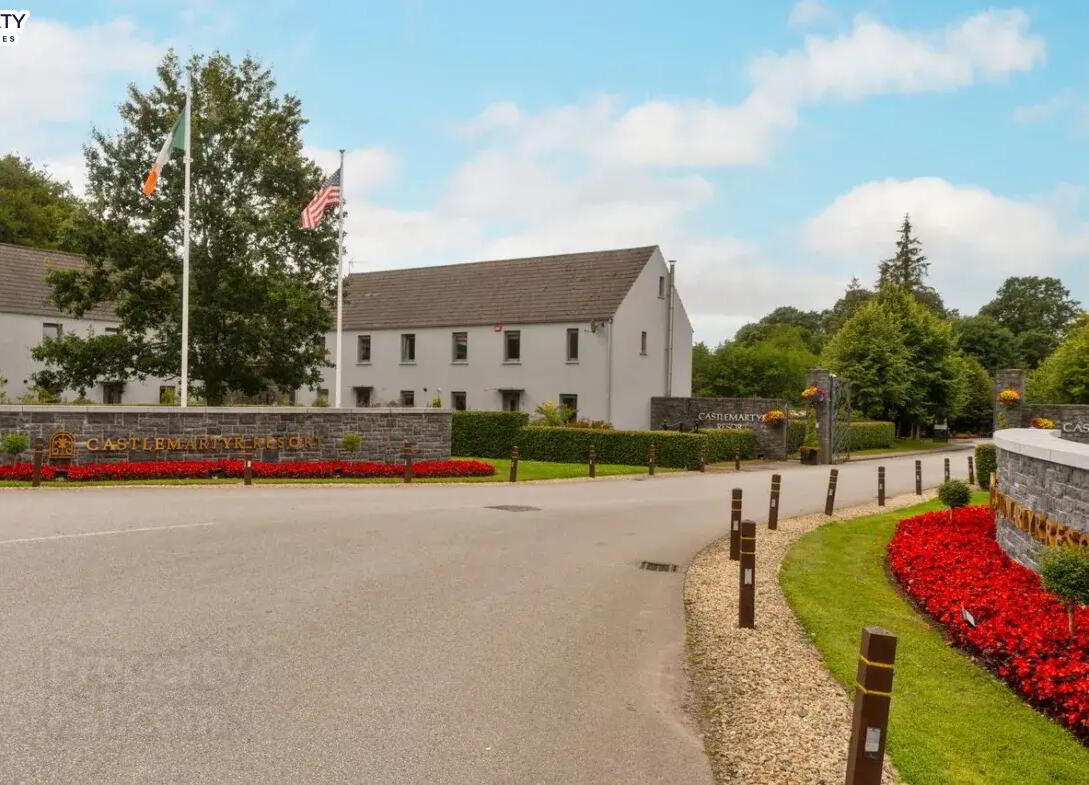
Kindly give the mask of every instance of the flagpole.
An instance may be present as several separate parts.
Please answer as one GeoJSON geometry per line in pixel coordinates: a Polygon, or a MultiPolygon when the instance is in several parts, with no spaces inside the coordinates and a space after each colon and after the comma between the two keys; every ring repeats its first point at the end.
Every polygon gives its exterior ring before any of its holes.
{"type": "Polygon", "coordinates": [[[182,287],[181,346],[181,391],[180,398],[182,407],[188,407],[188,390],[189,372],[188,365],[189,321],[190,232],[190,178],[192,73],[190,68],[188,75],[185,110],[184,159],[185,170],[184,181],[183,262],[182,287]]]}
{"type": "Polygon", "coordinates": [[[338,202],[339,222],[337,231],[338,237],[337,303],[336,316],[336,345],[335,378],[334,408],[341,408],[342,333],[343,327],[343,267],[345,196],[344,163],[344,149],[340,149],[340,197],[338,202]]]}

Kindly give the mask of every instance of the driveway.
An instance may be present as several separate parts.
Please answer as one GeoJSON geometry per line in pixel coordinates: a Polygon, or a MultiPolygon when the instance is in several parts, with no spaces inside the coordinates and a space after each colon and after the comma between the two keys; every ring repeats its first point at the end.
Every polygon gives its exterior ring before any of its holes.
{"type": "MultiPolygon", "coordinates": [[[[0,674],[0,783],[180,783],[586,784],[711,783],[701,741],[683,706],[684,567],[700,548],[727,530],[730,488],[744,488],[746,516],[765,521],[770,471],[724,475],[696,474],[523,485],[96,488],[0,491],[0,674]],[[679,564],[677,573],[640,570],[642,560],[679,564]],[[501,504],[535,509],[490,509],[501,504]]],[[[792,466],[783,473],[782,517],[823,509],[828,468],[792,466]]],[[[877,462],[841,466],[837,504],[848,507],[875,497],[877,462]]],[[[913,458],[886,459],[889,496],[913,489],[913,458]]],[[[923,458],[925,485],[939,483],[943,458],[952,459],[955,476],[965,476],[967,451],[923,458]]]]}

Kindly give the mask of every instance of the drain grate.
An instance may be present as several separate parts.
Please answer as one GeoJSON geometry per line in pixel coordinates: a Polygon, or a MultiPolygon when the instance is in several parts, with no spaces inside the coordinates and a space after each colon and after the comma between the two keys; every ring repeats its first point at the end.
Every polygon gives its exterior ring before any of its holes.
{"type": "Polygon", "coordinates": [[[640,569],[651,571],[672,572],[677,572],[677,564],[643,561],[641,564],[640,569]]]}
{"type": "Polygon", "coordinates": [[[487,506],[486,509],[491,509],[512,512],[516,512],[539,511],[541,508],[531,506],[519,505],[496,505],[492,506],[487,506]]]}

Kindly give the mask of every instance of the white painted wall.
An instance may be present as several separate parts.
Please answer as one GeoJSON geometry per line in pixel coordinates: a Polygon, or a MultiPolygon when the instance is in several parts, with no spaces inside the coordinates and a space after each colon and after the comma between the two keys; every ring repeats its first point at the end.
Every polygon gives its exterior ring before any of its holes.
{"type": "MultiPolygon", "coordinates": [[[[532,413],[544,401],[557,401],[561,393],[578,395],[578,416],[609,421],[622,430],[650,428],[650,397],[665,394],[668,299],[658,297],[658,277],[665,276],[668,284],[668,268],[660,253],[653,255],[613,317],[614,321],[591,332],[589,323],[504,325],[504,330],[517,329],[522,333],[522,360],[516,364],[503,362],[503,334],[488,326],[359,331],[345,330],[342,361],[342,407],[355,406],[354,387],[372,386],[372,405],[400,401],[400,390],[414,390],[416,406],[426,406],[441,391],[442,406],[450,407],[452,391],[466,391],[468,409],[501,409],[503,388],[522,388],[521,410],[532,413]],[[469,333],[469,358],[467,363],[453,363],[453,332],[469,333]],[[566,362],[566,332],[569,327],[580,328],[580,350],[578,363],[566,362]],[[401,333],[416,334],[416,362],[401,364],[401,333]],[[357,341],[360,334],[371,335],[371,363],[357,364],[357,341]],[[613,334],[611,401],[609,405],[609,335],[613,334]],[[641,331],[647,331],[647,355],[640,353],[641,331]]],[[[678,296],[674,316],[673,396],[690,396],[692,327],[678,296]]],[[[321,387],[329,391],[332,405],[333,368],[326,369],[321,387]]],[[[316,391],[299,391],[298,402],[308,404],[316,398],[316,391]]],[[[326,341],[331,356],[335,349],[335,334],[330,333],[326,341]]]]}
{"type": "MultiPolygon", "coordinates": [[[[45,366],[32,360],[31,350],[42,342],[44,323],[60,323],[64,333],[86,335],[91,328],[98,334],[105,333],[105,328],[115,326],[112,322],[82,320],[66,317],[0,313],[0,375],[8,380],[6,390],[7,398],[17,402],[21,396],[34,390],[31,375],[45,366]]],[[[159,385],[172,383],[150,378],[142,382],[133,380],[126,383],[121,403],[134,403],[155,404],[159,402],[159,385]]],[[[101,384],[87,391],[87,397],[94,402],[103,402],[103,388],[101,384]]],[[[78,396],[78,390],[65,391],[64,398],[72,400],[78,396]]]]}

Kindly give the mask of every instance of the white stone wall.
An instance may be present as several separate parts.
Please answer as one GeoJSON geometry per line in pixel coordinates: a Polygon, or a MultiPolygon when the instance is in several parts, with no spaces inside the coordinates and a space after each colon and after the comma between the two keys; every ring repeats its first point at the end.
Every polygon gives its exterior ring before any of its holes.
{"type": "MultiPolygon", "coordinates": [[[[13,402],[33,390],[32,374],[43,368],[42,364],[35,362],[31,356],[32,349],[42,342],[44,323],[61,323],[63,332],[85,335],[92,329],[99,335],[116,323],[66,317],[0,313],[0,375],[8,380],[6,390],[7,397],[13,402]]],[[[175,382],[150,379],[143,381],[127,381],[121,403],[134,403],[155,404],[159,403],[159,386],[175,382]]],[[[87,397],[94,402],[103,402],[104,388],[99,384],[95,388],[87,390],[87,397]]],[[[65,391],[63,398],[73,401],[78,395],[78,390],[65,391]]]]}

